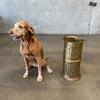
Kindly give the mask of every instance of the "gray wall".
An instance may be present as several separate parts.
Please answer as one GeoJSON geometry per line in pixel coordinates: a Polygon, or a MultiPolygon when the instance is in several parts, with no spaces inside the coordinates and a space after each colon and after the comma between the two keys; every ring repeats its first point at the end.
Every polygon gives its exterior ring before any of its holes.
{"type": "Polygon", "coordinates": [[[90,33],[93,34],[100,34],[100,0],[95,0],[96,3],[97,1],[97,7],[94,7],[93,10],[91,22],[90,33]]]}
{"type": "MultiPolygon", "coordinates": [[[[93,14],[94,10],[99,9],[98,11],[100,12],[99,5],[95,8],[89,6],[89,2],[90,0],[0,0],[0,33],[7,33],[13,26],[16,22],[23,20],[27,21],[34,29],[36,33],[47,34],[94,34],[99,33],[100,29],[99,28],[100,24],[99,23],[100,14],[98,14],[98,22],[95,16],[98,12],[93,14]],[[94,20],[92,19],[93,17],[94,19],[94,20]]],[[[93,1],[95,0],[92,0],[93,1]]],[[[98,1],[99,3],[99,0],[98,1]]]]}

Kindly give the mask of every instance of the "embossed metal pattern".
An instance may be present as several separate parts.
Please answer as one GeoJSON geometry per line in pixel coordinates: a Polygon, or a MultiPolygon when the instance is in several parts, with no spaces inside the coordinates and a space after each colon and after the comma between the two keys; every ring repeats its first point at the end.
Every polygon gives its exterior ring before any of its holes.
{"type": "Polygon", "coordinates": [[[81,56],[83,43],[83,39],[81,37],[71,36],[68,36],[64,37],[64,52],[63,67],[63,73],[64,77],[68,80],[74,81],[79,79],[80,77],[80,66],[81,56]]]}

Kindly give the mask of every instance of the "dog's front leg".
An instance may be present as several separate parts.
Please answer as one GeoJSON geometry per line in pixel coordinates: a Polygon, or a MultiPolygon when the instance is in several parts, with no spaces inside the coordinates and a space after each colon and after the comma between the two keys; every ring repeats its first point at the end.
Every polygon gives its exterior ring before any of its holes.
{"type": "Polygon", "coordinates": [[[29,73],[29,60],[28,59],[24,57],[25,65],[26,65],[25,70],[26,70],[23,76],[23,78],[27,78],[29,73]]]}
{"type": "Polygon", "coordinates": [[[40,81],[38,82],[42,81],[42,75],[41,66],[42,68],[41,63],[41,59],[40,56],[37,60],[38,64],[38,76],[37,81],[40,81]]]}

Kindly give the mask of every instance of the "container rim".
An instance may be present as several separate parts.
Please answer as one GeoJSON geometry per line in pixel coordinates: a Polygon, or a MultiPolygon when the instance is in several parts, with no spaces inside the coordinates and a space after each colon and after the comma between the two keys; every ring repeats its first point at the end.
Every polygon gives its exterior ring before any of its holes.
{"type": "Polygon", "coordinates": [[[64,36],[63,39],[64,40],[71,42],[73,42],[74,39],[76,43],[78,41],[82,41],[86,40],[82,37],[76,36],[64,36]],[[71,41],[71,39],[72,39],[72,40],[71,41]]]}

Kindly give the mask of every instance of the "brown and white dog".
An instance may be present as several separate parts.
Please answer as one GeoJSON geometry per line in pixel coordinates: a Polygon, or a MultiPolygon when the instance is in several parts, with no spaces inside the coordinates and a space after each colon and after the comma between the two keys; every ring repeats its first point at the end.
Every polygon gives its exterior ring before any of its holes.
{"type": "Polygon", "coordinates": [[[20,49],[20,51],[24,58],[26,66],[25,68],[26,70],[23,76],[23,78],[27,78],[29,74],[29,71],[30,65],[33,66],[38,67],[38,74],[37,81],[42,81],[42,73],[41,68],[42,66],[46,66],[49,73],[52,73],[53,72],[51,68],[47,65],[46,61],[46,57],[44,57],[43,48],[39,41],[37,39],[34,35],[34,31],[32,27],[31,26],[30,27],[28,23],[24,21],[21,21],[17,23],[13,26],[15,27],[9,31],[9,33],[12,37],[13,35],[13,39],[16,40],[21,38],[20,49]]]}

